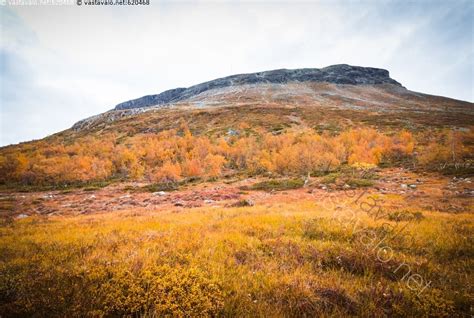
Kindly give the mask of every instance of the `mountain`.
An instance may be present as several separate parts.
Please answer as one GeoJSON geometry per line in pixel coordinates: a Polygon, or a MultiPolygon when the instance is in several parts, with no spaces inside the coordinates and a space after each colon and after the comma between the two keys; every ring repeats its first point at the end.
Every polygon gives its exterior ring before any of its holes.
{"type": "Polygon", "coordinates": [[[382,129],[389,127],[420,128],[428,126],[449,126],[464,127],[472,125],[474,121],[474,108],[472,103],[410,91],[390,77],[388,70],[342,64],[330,66],[321,69],[311,68],[288,70],[284,69],[247,74],[234,75],[206,82],[186,88],[176,88],[154,95],[150,95],[120,103],[110,111],[79,121],[72,127],[72,131],[77,132],[89,129],[123,129],[125,125],[137,132],[162,130],[172,128],[177,119],[185,117],[196,132],[221,131],[232,128],[236,121],[246,119],[253,125],[264,126],[270,130],[279,125],[290,126],[301,124],[322,129],[329,126],[342,128],[365,124],[374,125],[382,129]],[[117,121],[121,124],[111,124],[117,121]]]}
{"type": "Polygon", "coordinates": [[[321,69],[313,68],[289,70],[284,69],[245,74],[234,75],[213,80],[186,88],[177,88],[165,91],[156,95],[150,95],[118,104],[115,108],[115,110],[155,106],[185,100],[207,91],[222,88],[253,84],[284,84],[294,82],[322,82],[338,84],[363,85],[386,84],[401,86],[401,84],[390,78],[388,70],[366,67],[352,66],[345,64],[328,66],[321,69]]]}

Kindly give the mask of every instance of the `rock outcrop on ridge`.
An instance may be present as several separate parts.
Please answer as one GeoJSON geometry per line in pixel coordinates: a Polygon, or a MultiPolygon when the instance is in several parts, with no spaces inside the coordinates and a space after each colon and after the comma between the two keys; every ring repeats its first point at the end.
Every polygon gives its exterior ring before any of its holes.
{"type": "Polygon", "coordinates": [[[361,85],[391,84],[402,87],[402,85],[390,77],[388,70],[368,67],[352,66],[345,64],[334,65],[319,69],[315,68],[296,69],[292,70],[284,69],[245,74],[234,75],[217,79],[192,86],[188,88],[179,88],[171,89],[155,95],[148,95],[116,105],[115,110],[120,110],[147,107],[172,103],[185,100],[206,91],[213,89],[217,89],[232,86],[237,86],[249,84],[270,83],[282,84],[294,82],[324,82],[338,84],[361,85]]]}

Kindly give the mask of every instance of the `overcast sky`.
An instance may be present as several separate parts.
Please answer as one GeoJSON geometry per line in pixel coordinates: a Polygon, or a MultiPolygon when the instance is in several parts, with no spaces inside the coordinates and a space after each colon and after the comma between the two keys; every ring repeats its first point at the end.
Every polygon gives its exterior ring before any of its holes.
{"type": "Polygon", "coordinates": [[[40,138],[68,128],[80,119],[109,110],[122,101],[177,87],[184,87],[227,75],[283,68],[322,67],[340,63],[389,69],[391,76],[411,90],[470,101],[474,100],[473,84],[474,72],[474,1],[385,1],[254,2],[163,2],[152,0],[150,6],[93,7],[89,6],[0,6],[1,33],[0,38],[0,117],[0,146],[40,138]]]}

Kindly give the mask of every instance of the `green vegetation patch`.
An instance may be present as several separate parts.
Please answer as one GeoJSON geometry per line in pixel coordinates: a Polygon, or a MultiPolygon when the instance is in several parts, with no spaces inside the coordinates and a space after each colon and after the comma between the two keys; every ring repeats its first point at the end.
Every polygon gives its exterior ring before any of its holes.
{"type": "Polygon", "coordinates": [[[45,184],[29,185],[18,183],[12,183],[4,184],[0,185],[0,191],[11,192],[20,192],[25,193],[47,191],[61,191],[61,193],[68,193],[72,190],[81,188],[85,191],[94,191],[107,186],[118,180],[114,179],[108,180],[91,181],[83,182],[62,183],[54,184],[45,184]]]}
{"type": "Polygon", "coordinates": [[[354,178],[346,181],[346,183],[352,187],[369,187],[374,185],[374,183],[373,181],[369,179],[364,179],[354,178]]]}
{"type": "Polygon", "coordinates": [[[328,174],[321,179],[321,183],[326,184],[332,184],[336,183],[338,177],[339,178],[341,175],[341,173],[337,172],[333,172],[328,174]]]}
{"type": "Polygon", "coordinates": [[[399,222],[402,221],[414,221],[412,220],[418,221],[424,218],[422,212],[416,211],[414,212],[403,210],[389,213],[387,216],[388,220],[393,221],[399,222]]]}
{"type": "Polygon", "coordinates": [[[178,182],[165,182],[161,183],[156,183],[150,184],[143,186],[138,187],[134,186],[127,186],[123,189],[126,191],[137,192],[148,192],[169,191],[175,191],[179,189],[182,184],[178,182]]]}
{"type": "Polygon", "coordinates": [[[357,170],[353,168],[349,167],[345,167],[340,169],[340,171],[332,172],[322,177],[320,182],[324,184],[341,184],[339,185],[347,184],[351,186],[356,188],[363,187],[369,187],[374,185],[374,181],[379,177],[374,170],[357,170]]]}
{"type": "Polygon", "coordinates": [[[241,187],[242,190],[253,190],[276,191],[281,191],[300,188],[304,185],[304,180],[298,178],[293,179],[279,179],[264,181],[257,183],[247,187],[248,186],[241,187]]]}

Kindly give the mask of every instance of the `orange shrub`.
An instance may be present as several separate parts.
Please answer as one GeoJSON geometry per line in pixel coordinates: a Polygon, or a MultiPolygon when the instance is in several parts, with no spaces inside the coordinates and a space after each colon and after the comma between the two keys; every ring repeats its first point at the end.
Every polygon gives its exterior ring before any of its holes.
{"type": "Polygon", "coordinates": [[[176,163],[173,163],[168,161],[164,163],[164,165],[157,169],[156,173],[154,175],[153,180],[159,182],[176,182],[180,180],[182,171],[180,165],[176,163]]]}
{"type": "Polygon", "coordinates": [[[464,162],[465,159],[470,157],[471,153],[463,141],[463,139],[468,139],[472,133],[472,129],[466,132],[451,130],[443,130],[437,134],[431,135],[431,138],[427,144],[420,149],[420,153],[418,157],[418,162],[422,165],[440,168],[442,169],[448,166],[452,166],[457,167],[464,162]]]}
{"type": "MultiPolygon", "coordinates": [[[[423,165],[440,167],[450,165],[458,165],[470,157],[468,146],[474,144],[474,134],[472,130],[462,131],[445,130],[435,134],[429,132],[429,140],[417,146],[418,157],[415,152],[415,137],[409,132],[404,130],[390,137],[370,128],[351,129],[336,136],[325,134],[320,135],[310,129],[286,132],[276,135],[254,129],[251,136],[237,136],[220,138],[215,140],[206,136],[193,136],[185,122],[181,122],[179,130],[169,130],[154,134],[137,134],[131,137],[108,134],[98,137],[90,136],[78,138],[68,144],[64,138],[57,136],[44,140],[0,149],[0,183],[47,184],[56,184],[102,180],[115,176],[130,179],[142,179],[144,174],[153,180],[175,181],[183,177],[218,177],[224,169],[244,170],[256,174],[268,172],[284,175],[305,175],[314,173],[331,171],[343,164],[359,167],[375,166],[384,160],[397,159],[410,156],[423,165]]],[[[240,129],[249,128],[243,124],[240,129]]]]}
{"type": "Polygon", "coordinates": [[[415,145],[415,141],[413,135],[409,132],[405,130],[403,130],[397,134],[392,138],[391,143],[391,147],[392,155],[393,155],[398,158],[405,156],[408,156],[413,154],[414,149],[415,145]]]}
{"type": "Polygon", "coordinates": [[[217,177],[221,174],[222,168],[225,162],[225,158],[223,156],[219,155],[208,154],[205,159],[206,165],[205,172],[207,176],[213,177],[217,177]]]}
{"type": "Polygon", "coordinates": [[[144,171],[144,167],[140,164],[139,160],[134,152],[129,149],[125,147],[120,147],[114,151],[116,151],[114,160],[114,164],[117,172],[125,176],[133,179],[137,179],[143,176],[144,171]]]}
{"type": "Polygon", "coordinates": [[[198,177],[203,175],[204,173],[204,169],[203,162],[197,159],[188,159],[181,163],[182,170],[183,172],[183,176],[190,177],[198,177]]]}

